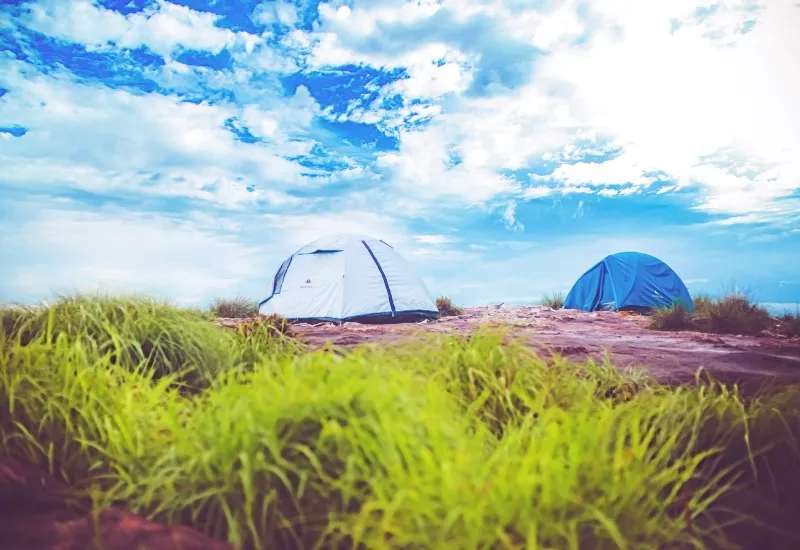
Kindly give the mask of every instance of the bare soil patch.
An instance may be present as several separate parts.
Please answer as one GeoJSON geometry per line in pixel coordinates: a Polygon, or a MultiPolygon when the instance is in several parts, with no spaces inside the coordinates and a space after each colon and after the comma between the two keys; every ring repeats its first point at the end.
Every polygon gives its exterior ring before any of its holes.
{"type": "Polygon", "coordinates": [[[65,485],[39,468],[8,458],[0,458],[0,548],[10,550],[164,550],[233,550],[228,544],[210,538],[186,527],[171,527],[157,524],[131,513],[117,509],[108,509],[95,516],[68,505],[67,489],[65,485]]]}
{"type": "MultiPolygon", "coordinates": [[[[391,325],[367,325],[355,323],[310,325],[304,324],[293,325],[294,331],[301,340],[314,348],[333,346],[350,347],[368,343],[387,342],[408,337],[420,332],[469,334],[481,324],[493,324],[506,327],[543,355],[557,354],[576,359],[609,357],[617,367],[642,367],[658,380],[668,383],[680,383],[692,381],[701,367],[718,380],[749,385],[776,382],[800,382],[800,338],[790,338],[772,334],[763,336],[720,335],[689,331],[667,332],[650,329],[648,317],[612,312],[583,312],[571,310],[554,310],[541,306],[522,306],[497,308],[485,307],[466,308],[463,315],[420,323],[403,323],[391,325]]],[[[217,324],[233,327],[244,320],[218,318],[217,324]]]]}

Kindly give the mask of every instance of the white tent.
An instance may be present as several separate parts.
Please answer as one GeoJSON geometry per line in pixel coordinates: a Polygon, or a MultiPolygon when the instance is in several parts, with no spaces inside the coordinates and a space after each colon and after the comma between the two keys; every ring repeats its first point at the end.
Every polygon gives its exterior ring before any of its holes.
{"type": "Polygon", "coordinates": [[[360,235],[338,234],[316,240],[305,246],[284,261],[273,278],[271,294],[259,304],[259,312],[264,315],[275,313],[280,314],[293,321],[314,321],[403,322],[438,318],[438,311],[434,301],[422,280],[416,276],[405,260],[389,245],[383,241],[360,235]]]}

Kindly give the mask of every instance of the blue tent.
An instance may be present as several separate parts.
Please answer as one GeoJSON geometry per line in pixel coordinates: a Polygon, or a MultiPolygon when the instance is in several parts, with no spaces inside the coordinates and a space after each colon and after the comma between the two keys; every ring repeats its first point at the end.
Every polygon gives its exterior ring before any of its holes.
{"type": "Polygon", "coordinates": [[[259,304],[259,312],[265,315],[276,313],[284,316],[291,321],[327,321],[336,322],[351,321],[377,323],[414,321],[439,318],[438,310],[427,288],[401,256],[384,241],[357,235],[338,234],[317,240],[300,249],[284,261],[274,276],[270,295],[259,304]]]}
{"type": "Polygon", "coordinates": [[[605,310],[646,310],[656,307],[669,307],[675,302],[681,302],[690,312],[694,312],[693,302],[685,285],[677,274],[666,264],[653,256],[636,252],[623,252],[607,256],[584,273],[575,283],[565,299],[564,308],[588,311],[605,310]]]}

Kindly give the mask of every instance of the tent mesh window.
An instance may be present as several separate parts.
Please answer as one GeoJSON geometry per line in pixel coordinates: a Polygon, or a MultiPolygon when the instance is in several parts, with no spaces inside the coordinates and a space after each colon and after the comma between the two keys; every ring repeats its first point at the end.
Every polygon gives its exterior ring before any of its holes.
{"type": "Polygon", "coordinates": [[[298,255],[305,255],[326,254],[330,254],[342,252],[342,249],[317,249],[310,252],[303,253],[298,255]]]}

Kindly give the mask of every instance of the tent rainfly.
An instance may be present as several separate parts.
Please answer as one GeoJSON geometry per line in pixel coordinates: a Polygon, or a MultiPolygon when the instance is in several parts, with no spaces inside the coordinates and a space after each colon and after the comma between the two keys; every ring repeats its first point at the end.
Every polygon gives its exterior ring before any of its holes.
{"type": "Polygon", "coordinates": [[[338,234],[319,239],[301,248],[284,261],[274,276],[270,295],[259,304],[259,312],[264,315],[276,313],[285,316],[289,321],[312,322],[326,321],[333,322],[391,323],[416,321],[439,318],[438,309],[423,281],[416,276],[406,261],[389,245],[383,241],[360,235],[338,234]]]}
{"type": "Polygon", "coordinates": [[[680,302],[689,312],[694,312],[694,306],[688,290],[682,280],[666,263],[652,256],[636,252],[621,252],[606,257],[586,271],[575,283],[565,299],[564,308],[591,311],[603,310],[612,311],[625,310],[642,311],[657,307],[669,307],[676,302],[680,302]]]}

